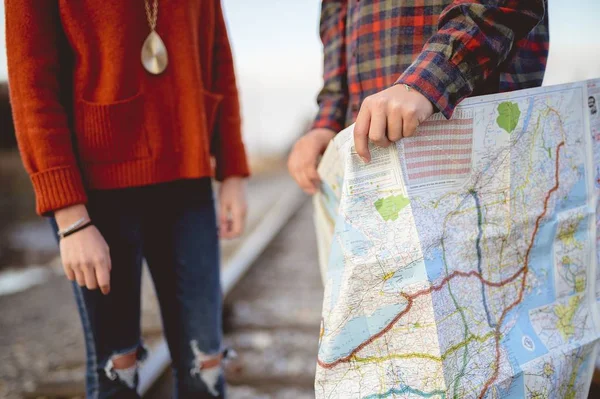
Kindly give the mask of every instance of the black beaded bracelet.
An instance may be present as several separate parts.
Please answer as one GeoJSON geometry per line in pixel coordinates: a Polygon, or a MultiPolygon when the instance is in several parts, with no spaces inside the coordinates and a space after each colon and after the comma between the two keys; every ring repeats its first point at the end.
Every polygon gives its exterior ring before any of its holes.
{"type": "Polygon", "coordinates": [[[93,225],[94,224],[90,221],[88,221],[88,222],[76,228],[66,232],[60,235],[60,239],[63,239],[86,228],[93,225]]]}

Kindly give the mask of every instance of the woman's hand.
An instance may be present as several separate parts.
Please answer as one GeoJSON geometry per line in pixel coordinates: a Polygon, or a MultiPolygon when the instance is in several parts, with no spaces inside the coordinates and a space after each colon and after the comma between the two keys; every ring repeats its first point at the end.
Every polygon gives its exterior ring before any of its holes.
{"type": "Polygon", "coordinates": [[[230,239],[238,237],[244,231],[247,208],[246,195],[246,182],[244,178],[238,177],[229,177],[222,182],[220,186],[219,198],[219,234],[221,238],[230,239]]]}
{"type": "MultiPolygon", "coordinates": [[[[110,277],[111,263],[108,245],[98,230],[94,225],[86,228],[60,240],[60,250],[63,268],[68,279],[76,282],[82,287],[86,287],[91,290],[99,288],[104,295],[110,293],[110,277]]],[[[84,205],[76,205],[55,212],[55,217],[59,228],[63,229],[75,221],[84,218],[90,220],[84,205]]]]}

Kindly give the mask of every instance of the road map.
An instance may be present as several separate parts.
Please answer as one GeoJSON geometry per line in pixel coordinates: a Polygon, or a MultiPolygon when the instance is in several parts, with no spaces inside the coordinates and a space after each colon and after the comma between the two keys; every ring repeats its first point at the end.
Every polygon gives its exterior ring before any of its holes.
{"type": "Polygon", "coordinates": [[[600,334],[600,280],[599,263],[600,211],[600,79],[466,99],[448,121],[437,113],[420,125],[415,136],[406,138],[387,148],[371,147],[372,162],[364,164],[353,148],[353,125],[338,134],[329,146],[319,166],[323,188],[314,198],[315,219],[325,290],[315,386],[317,399],[450,398],[586,398],[591,382],[600,334]]]}

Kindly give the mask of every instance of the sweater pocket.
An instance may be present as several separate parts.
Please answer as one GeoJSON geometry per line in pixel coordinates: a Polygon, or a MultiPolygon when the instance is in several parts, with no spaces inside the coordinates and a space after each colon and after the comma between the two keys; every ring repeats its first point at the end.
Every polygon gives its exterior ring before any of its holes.
{"type": "Polygon", "coordinates": [[[109,103],[95,103],[80,99],[76,105],[75,120],[76,137],[79,155],[83,161],[94,163],[123,162],[150,157],[151,154],[147,134],[144,123],[144,116],[143,97],[140,93],[132,97],[120,101],[109,103]]]}
{"type": "Polygon", "coordinates": [[[219,105],[223,99],[223,95],[211,92],[204,90],[203,93],[204,101],[204,105],[206,125],[208,136],[210,140],[210,144],[211,154],[214,154],[214,147],[216,143],[215,132],[215,123],[218,112],[219,105]]]}

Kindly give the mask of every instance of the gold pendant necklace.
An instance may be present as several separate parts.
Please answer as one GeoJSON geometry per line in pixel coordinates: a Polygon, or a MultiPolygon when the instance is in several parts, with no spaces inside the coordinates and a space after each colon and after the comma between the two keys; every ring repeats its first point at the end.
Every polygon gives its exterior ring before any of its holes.
{"type": "Polygon", "coordinates": [[[149,73],[157,75],[163,72],[166,68],[168,64],[168,58],[166,46],[161,38],[155,29],[156,27],[158,15],[158,0],[154,0],[152,10],[150,10],[150,6],[148,0],[144,0],[146,13],[148,24],[151,30],[143,44],[141,52],[141,61],[144,67],[149,73]]]}

